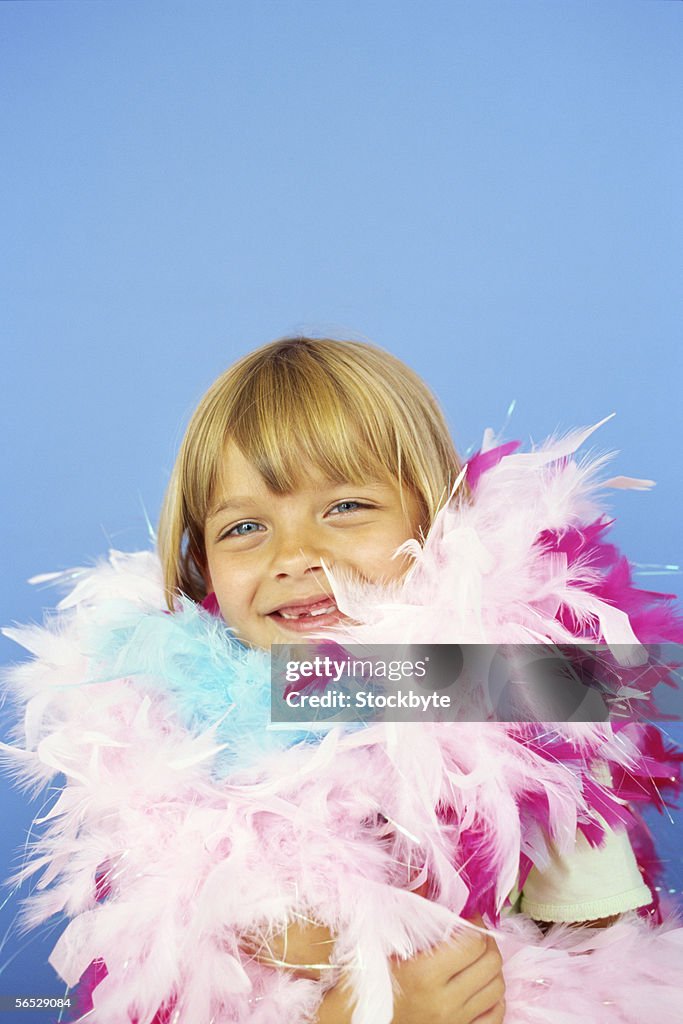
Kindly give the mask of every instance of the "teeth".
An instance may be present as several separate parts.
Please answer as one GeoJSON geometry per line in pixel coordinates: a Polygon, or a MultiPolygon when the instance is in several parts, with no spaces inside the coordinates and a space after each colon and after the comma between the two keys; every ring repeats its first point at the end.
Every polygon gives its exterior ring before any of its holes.
{"type": "Polygon", "coordinates": [[[293,620],[303,617],[313,617],[322,615],[336,609],[334,603],[321,608],[294,614],[285,612],[280,610],[279,614],[284,618],[293,620]]]}
{"type": "Polygon", "coordinates": [[[312,610],[309,614],[312,616],[318,616],[330,611],[336,606],[331,605],[330,606],[321,608],[316,610],[312,610]]]}

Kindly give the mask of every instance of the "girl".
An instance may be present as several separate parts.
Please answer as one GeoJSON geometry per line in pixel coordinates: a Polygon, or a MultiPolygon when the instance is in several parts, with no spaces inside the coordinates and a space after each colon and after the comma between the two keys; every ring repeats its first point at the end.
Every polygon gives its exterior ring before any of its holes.
{"type": "Polygon", "coordinates": [[[674,1021],[681,932],[638,921],[631,912],[652,903],[623,826],[633,819],[612,786],[632,798],[675,776],[676,759],[653,734],[637,728],[422,724],[330,730],[324,737],[268,729],[268,647],[321,635],[359,642],[524,642],[590,639],[614,644],[676,639],[680,624],[658,596],[635,591],[614,549],[602,542],[594,476],[604,460],[578,465],[569,458],[590,430],[556,441],[529,455],[515,455],[515,443],[481,452],[463,471],[435,401],[419,378],[389,354],[358,343],[297,338],[273,343],[240,361],[211,387],[189,425],[164,503],[158,538],[169,614],[162,613],[152,556],[113,556],[110,565],[83,575],[48,631],[13,631],[39,658],[14,674],[14,685],[28,702],[26,749],[12,752],[22,774],[38,783],[63,770],[68,780],[29,872],[46,868],[33,920],[65,908],[73,918],[51,959],[69,985],[99,961],[93,1019],[99,1021],[307,1021],[495,1023],[505,1014],[499,951],[478,923],[494,925],[514,902],[544,922],[592,922],[628,915],[607,931],[551,929],[546,937],[522,915],[507,917],[495,934],[506,964],[508,1021],[674,1021]],[[623,958],[631,960],[625,991],[623,958]]]}
{"type": "MultiPolygon", "coordinates": [[[[243,642],[264,649],[335,625],[341,619],[322,565],[377,583],[400,578],[408,560],[393,557],[402,543],[426,532],[461,468],[439,408],[419,378],[386,353],[361,344],[299,338],[273,344],[248,356],[216,382],[200,405],[187,432],[162,511],[159,540],[169,608],[173,608],[180,592],[214,606],[243,642]]],[[[395,976],[401,979],[401,1006],[395,1008],[395,1021],[435,1020],[496,1022],[503,1016],[501,961],[493,944],[476,935],[466,946],[444,943],[435,959],[419,956],[395,976]]],[[[315,963],[328,953],[329,934],[294,926],[276,944],[291,964],[295,948],[301,965],[315,963]]],[[[318,1020],[350,1020],[346,999],[335,989],[327,994],[318,1013],[318,1020]]]]}

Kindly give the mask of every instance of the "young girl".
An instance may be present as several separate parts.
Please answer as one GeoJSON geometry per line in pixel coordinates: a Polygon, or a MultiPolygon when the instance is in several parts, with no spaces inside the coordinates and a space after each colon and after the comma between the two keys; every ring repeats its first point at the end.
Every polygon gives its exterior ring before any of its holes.
{"type": "Polygon", "coordinates": [[[31,919],[65,909],[73,918],[51,960],[69,985],[98,963],[92,1019],[100,1022],[209,1021],[493,1024],[500,1021],[674,1021],[682,931],[638,920],[632,912],[653,902],[624,828],[634,820],[623,799],[655,795],[676,776],[676,758],[654,733],[637,727],[416,723],[333,729],[320,735],[269,729],[269,645],[325,636],[353,642],[651,642],[680,639],[680,623],[659,596],[633,590],[624,560],[602,541],[594,475],[604,460],[577,465],[570,456],[591,431],[578,432],[522,456],[514,443],[480,452],[463,471],[437,404],[419,378],[389,354],[359,343],[295,338],[274,343],[244,358],[213,385],[190,422],[167,493],[159,530],[166,613],[151,556],[112,556],[110,565],[83,575],[47,631],[12,631],[38,658],[14,673],[14,686],[27,702],[26,743],[12,753],[25,778],[42,783],[61,770],[68,780],[28,873],[46,868],[31,919]],[[625,914],[611,929],[551,929],[546,936],[523,915],[499,916],[513,904],[540,921],[603,923],[625,914]]]}

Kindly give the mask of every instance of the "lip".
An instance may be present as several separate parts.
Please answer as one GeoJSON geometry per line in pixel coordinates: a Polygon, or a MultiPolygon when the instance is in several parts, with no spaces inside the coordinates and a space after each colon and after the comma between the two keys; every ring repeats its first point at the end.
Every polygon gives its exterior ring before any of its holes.
{"type": "Polygon", "coordinates": [[[301,635],[306,634],[335,625],[342,621],[344,617],[337,607],[332,596],[328,595],[322,597],[316,595],[310,598],[284,604],[268,613],[267,617],[283,630],[301,635]],[[308,615],[298,619],[285,619],[279,612],[295,612],[325,604],[331,604],[329,611],[313,616],[308,615]]]}
{"type": "Polygon", "coordinates": [[[272,615],[279,612],[295,612],[311,608],[316,605],[320,605],[331,602],[334,603],[334,598],[329,594],[318,594],[305,598],[284,602],[271,610],[268,614],[272,615]]]}

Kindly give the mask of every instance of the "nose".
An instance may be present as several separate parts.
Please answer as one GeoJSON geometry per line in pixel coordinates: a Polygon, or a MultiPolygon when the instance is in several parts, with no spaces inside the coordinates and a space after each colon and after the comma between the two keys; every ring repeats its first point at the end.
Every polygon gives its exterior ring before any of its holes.
{"type": "Polygon", "coordinates": [[[272,553],[272,563],[273,573],[276,578],[301,577],[308,574],[314,575],[319,572],[323,576],[323,561],[329,566],[332,561],[329,554],[317,540],[314,530],[309,527],[299,529],[290,529],[280,534],[279,538],[274,538],[275,542],[272,553]]]}

